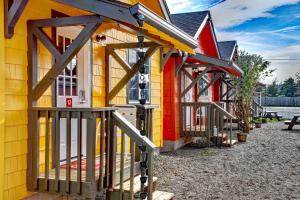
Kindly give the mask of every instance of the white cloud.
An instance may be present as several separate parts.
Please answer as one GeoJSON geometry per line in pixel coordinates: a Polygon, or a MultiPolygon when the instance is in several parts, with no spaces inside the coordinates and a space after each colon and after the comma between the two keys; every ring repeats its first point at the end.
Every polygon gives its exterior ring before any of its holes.
{"type": "Polygon", "coordinates": [[[167,0],[168,5],[169,9],[170,7],[171,13],[176,13],[184,11],[185,9],[191,7],[193,5],[193,1],[191,0],[167,0]]]}
{"type": "MultiPolygon", "coordinates": [[[[272,77],[267,78],[264,82],[268,84],[272,82],[276,78],[281,82],[289,77],[295,77],[296,72],[300,70],[300,60],[286,60],[289,59],[300,59],[300,44],[297,44],[284,47],[276,45],[271,42],[267,42],[266,36],[263,32],[259,33],[237,32],[233,32],[217,31],[218,40],[231,40],[233,39],[238,41],[239,49],[241,50],[245,50],[251,53],[256,54],[262,55],[266,59],[270,59],[271,64],[270,69],[276,69],[272,77]],[[272,60],[274,59],[285,59],[283,60],[272,60]]],[[[289,37],[286,35],[282,35],[282,37],[289,37]]]]}
{"type": "Polygon", "coordinates": [[[255,18],[264,17],[272,17],[272,15],[268,12],[275,8],[283,5],[294,4],[300,1],[300,0],[242,0],[228,0],[212,8],[211,9],[212,16],[215,26],[219,28],[226,28],[238,25],[255,18]]]}

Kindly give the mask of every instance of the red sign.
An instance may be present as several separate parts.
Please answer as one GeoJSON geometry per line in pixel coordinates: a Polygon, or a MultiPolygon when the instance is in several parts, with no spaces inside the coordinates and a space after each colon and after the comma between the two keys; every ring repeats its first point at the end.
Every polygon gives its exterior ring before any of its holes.
{"type": "Polygon", "coordinates": [[[66,98],[66,107],[71,108],[72,106],[72,98],[66,98]]]}

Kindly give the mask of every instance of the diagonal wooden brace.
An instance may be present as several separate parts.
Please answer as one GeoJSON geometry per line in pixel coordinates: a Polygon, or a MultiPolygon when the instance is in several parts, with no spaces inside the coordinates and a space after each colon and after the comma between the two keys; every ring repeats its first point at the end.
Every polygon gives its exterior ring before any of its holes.
{"type": "Polygon", "coordinates": [[[72,59],[80,50],[91,37],[93,34],[97,29],[101,23],[102,22],[97,22],[99,23],[88,23],[86,26],[80,33],[74,41],[64,53],[61,57],[60,59],[56,60],[55,64],[52,67],[39,83],[33,88],[32,95],[33,100],[38,100],[52,83],[68,64],[72,59]]]}
{"type": "Polygon", "coordinates": [[[206,69],[200,73],[192,82],[181,94],[181,97],[185,97],[184,96],[192,87],[194,87],[194,86],[207,72],[210,68],[211,67],[206,67],[208,68],[204,68],[206,69]]]}
{"type": "Polygon", "coordinates": [[[209,84],[206,85],[203,89],[199,91],[199,94],[197,94],[197,99],[199,99],[199,98],[212,84],[216,81],[221,78],[222,75],[220,74],[218,74],[215,76],[214,77],[209,83],[209,84]]]}
{"type": "MultiPolygon", "coordinates": [[[[127,72],[125,76],[117,83],[111,91],[109,91],[108,99],[109,101],[113,99],[119,92],[128,82],[138,71],[141,65],[143,65],[143,63],[139,63],[139,62],[132,66],[131,70],[127,72]]],[[[147,50],[145,57],[145,60],[151,59],[150,58],[155,52],[159,47],[158,45],[155,45],[151,47],[147,50]]]]}

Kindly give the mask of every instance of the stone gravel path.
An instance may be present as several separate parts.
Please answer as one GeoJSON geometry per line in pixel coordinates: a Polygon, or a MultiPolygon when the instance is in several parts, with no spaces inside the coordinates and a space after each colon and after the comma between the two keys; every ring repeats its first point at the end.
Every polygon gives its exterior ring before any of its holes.
{"type": "Polygon", "coordinates": [[[186,147],[173,153],[166,153],[162,154],[155,159],[155,174],[158,178],[158,190],[173,192],[177,200],[186,199],[216,199],[251,200],[266,199],[279,200],[294,199],[300,200],[300,129],[292,131],[283,131],[284,126],[282,122],[275,123],[263,124],[263,129],[256,129],[249,134],[247,143],[234,145],[232,148],[198,148],[186,147]]]}

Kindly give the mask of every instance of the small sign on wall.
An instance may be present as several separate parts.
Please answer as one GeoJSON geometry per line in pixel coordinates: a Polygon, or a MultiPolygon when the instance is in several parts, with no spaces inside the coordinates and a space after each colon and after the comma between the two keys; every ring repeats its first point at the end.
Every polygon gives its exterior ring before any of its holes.
{"type": "Polygon", "coordinates": [[[72,108],[72,98],[66,98],[66,107],[71,108],[72,108]]]}

